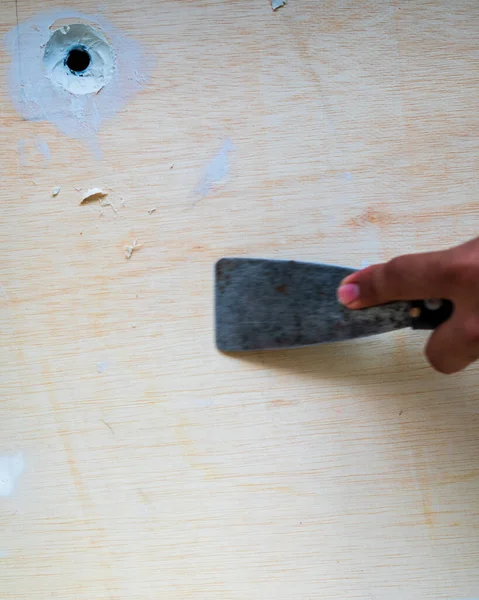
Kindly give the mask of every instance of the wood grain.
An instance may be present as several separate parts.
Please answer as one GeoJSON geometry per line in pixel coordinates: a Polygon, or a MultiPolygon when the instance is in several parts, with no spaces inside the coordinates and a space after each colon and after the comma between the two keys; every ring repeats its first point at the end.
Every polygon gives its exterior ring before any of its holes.
{"type": "MultiPolygon", "coordinates": [[[[63,137],[51,123],[23,121],[11,105],[5,72],[0,89],[1,205],[1,454],[23,453],[27,467],[12,496],[0,499],[1,598],[8,600],[193,599],[197,600],[450,599],[479,597],[479,440],[478,367],[448,379],[431,371],[422,356],[423,334],[408,332],[324,348],[233,357],[219,354],[214,348],[212,326],[212,264],[224,254],[294,258],[357,266],[408,251],[442,248],[478,234],[477,178],[479,155],[479,5],[472,0],[393,1],[293,0],[273,14],[268,0],[142,0],[136,3],[103,1],[104,17],[138,40],[157,61],[151,82],[99,132],[100,160],[82,142],[63,137]],[[200,200],[194,192],[206,166],[227,138],[232,140],[230,176],[200,200]],[[76,187],[107,187],[119,213],[92,205],[80,206],[76,187]],[[46,139],[53,155],[49,163],[33,150],[36,135],[46,139]],[[144,246],[125,261],[123,247],[136,238],[144,246]],[[20,164],[17,148],[24,139],[26,166],[20,164]],[[62,187],[56,199],[50,193],[56,184],[62,187]]],[[[52,8],[50,1],[17,0],[20,21],[52,8]]],[[[15,2],[0,6],[2,34],[15,25],[15,2]]],[[[75,9],[94,15],[100,10],[95,2],[80,0],[75,9]]]]}

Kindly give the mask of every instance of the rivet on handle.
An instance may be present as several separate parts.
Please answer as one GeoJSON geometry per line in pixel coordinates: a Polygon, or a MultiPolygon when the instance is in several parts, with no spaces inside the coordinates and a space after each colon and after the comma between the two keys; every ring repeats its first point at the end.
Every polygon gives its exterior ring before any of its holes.
{"type": "Polygon", "coordinates": [[[433,311],[438,310],[442,307],[443,303],[441,299],[427,299],[423,301],[426,308],[427,309],[433,311]]]}

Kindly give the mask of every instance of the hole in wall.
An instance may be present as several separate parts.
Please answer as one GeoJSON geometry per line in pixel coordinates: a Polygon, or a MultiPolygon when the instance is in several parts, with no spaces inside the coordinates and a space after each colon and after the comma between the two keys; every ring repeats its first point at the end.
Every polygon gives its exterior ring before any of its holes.
{"type": "Polygon", "coordinates": [[[46,44],[43,61],[47,76],[55,87],[60,87],[70,93],[78,95],[96,93],[110,82],[116,70],[115,54],[109,42],[102,32],[88,25],[81,23],[74,23],[55,30],[46,44]]]}
{"type": "Polygon", "coordinates": [[[89,66],[91,62],[91,57],[89,53],[86,48],[80,46],[75,48],[70,49],[65,59],[65,65],[69,68],[72,73],[76,74],[80,74],[84,72],[89,66]]]}

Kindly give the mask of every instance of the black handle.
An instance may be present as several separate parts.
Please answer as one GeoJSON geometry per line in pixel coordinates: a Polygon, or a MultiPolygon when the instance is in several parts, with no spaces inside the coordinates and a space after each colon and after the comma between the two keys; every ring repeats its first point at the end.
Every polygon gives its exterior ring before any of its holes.
{"type": "Polygon", "coordinates": [[[412,321],[411,325],[413,329],[424,330],[433,330],[449,319],[453,312],[454,306],[451,301],[444,299],[433,299],[431,300],[427,300],[415,301],[411,303],[411,313],[412,321]]]}

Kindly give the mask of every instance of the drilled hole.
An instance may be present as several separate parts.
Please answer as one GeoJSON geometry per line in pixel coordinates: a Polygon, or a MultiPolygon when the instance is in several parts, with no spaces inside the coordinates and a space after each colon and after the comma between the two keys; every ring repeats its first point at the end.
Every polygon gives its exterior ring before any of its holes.
{"type": "Polygon", "coordinates": [[[86,49],[81,47],[77,47],[70,50],[65,60],[66,66],[70,69],[72,73],[77,74],[83,73],[88,67],[90,65],[91,59],[90,55],[86,49]]]}

